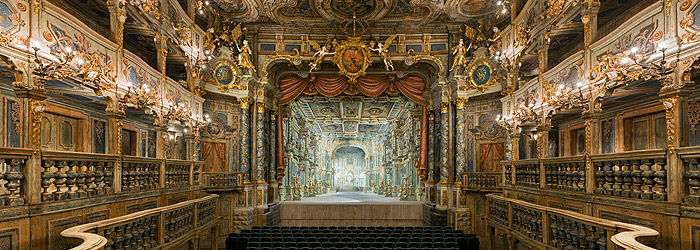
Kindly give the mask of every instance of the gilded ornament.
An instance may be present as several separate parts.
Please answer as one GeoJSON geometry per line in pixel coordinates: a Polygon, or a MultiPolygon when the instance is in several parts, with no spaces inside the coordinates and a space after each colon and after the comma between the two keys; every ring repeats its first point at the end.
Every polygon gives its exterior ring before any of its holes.
{"type": "Polygon", "coordinates": [[[211,76],[214,80],[214,84],[218,86],[220,91],[225,92],[232,88],[237,89],[241,88],[236,85],[240,80],[240,68],[233,64],[227,60],[223,60],[215,65],[213,70],[211,72],[211,76]]]}
{"type": "Polygon", "coordinates": [[[248,109],[251,103],[251,101],[249,97],[239,97],[238,100],[241,105],[241,108],[244,109],[248,109]]]}
{"type": "Polygon", "coordinates": [[[311,40],[308,40],[308,42],[312,47],[313,49],[317,51],[313,56],[313,61],[309,63],[310,68],[309,72],[311,72],[319,69],[321,64],[323,60],[326,55],[333,55],[336,53],[334,52],[329,52],[330,48],[325,45],[322,46],[315,42],[311,40]]]}
{"type": "Polygon", "coordinates": [[[385,70],[388,71],[393,71],[394,69],[393,63],[389,57],[386,53],[388,52],[388,48],[392,43],[394,39],[399,35],[397,34],[396,34],[386,39],[384,43],[380,42],[378,44],[376,49],[370,48],[372,51],[377,52],[379,56],[383,61],[385,65],[385,70]]]}
{"type": "Polygon", "coordinates": [[[454,101],[455,104],[457,109],[461,110],[465,108],[467,103],[469,99],[468,97],[456,97],[454,101]]]}
{"type": "Polygon", "coordinates": [[[348,40],[343,41],[334,49],[332,61],[334,62],[339,69],[339,74],[347,77],[352,85],[356,82],[357,78],[366,74],[365,70],[372,64],[371,51],[368,45],[361,41],[361,37],[348,37],[348,40]]]}
{"type": "Polygon", "coordinates": [[[478,90],[483,93],[488,87],[492,85],[496,82],[493,75],[493,68],[488,61],[484,59],[481,59],[475,63],[473,63],[468,73],[468,79],[470,83],[470,87],[478,90]]]}
{"type": "Polygon", "coordinates": [[[265,102],[257,102],[256,105],[257,109],[257,113],[260,113],[261,114],[265,112],[266,105],[265,102]]]}
{"type": "Polygon", "coordinates": [[[442,102],[439,104],[440,106],[441,113],[445,114],[448,113],[449,103],[450,102],[442,102]]]}
{"type": "Polygon", "coordinates": [[[31,128],[32,134],[31,136],[33,149],[35,155],[38,155],[41,148],[41,133],[42,133],[41,129],[42,115],[44,111],[45,107],[45,103],[43,101],[31,100],[30,103],[30,110],[31,128]]]}
{"type": "Polygon", "coordinates": [[[238,51],[237,60],[238,64],[241,68],[245,68],[251,70],[252,72],[256,72],[255,66],[253,64],[251,59],[252,51],[249,45],[247,40],[243,40],[243,46],[240,47],[236,44],[238,51]]]}
{"type": "Polygon", "coordinates": [[[677,106],[678,98],[676,97],[666,98],[659,101],[663,104],[665,109],[665,113],[667,129],[667,148],[669,153],[673,153],[675,146],[675,121],[674,123],[675,115],[675,110],[677,106]]]}
{"type": "Polygon", "coordinates": [[[117,134],[116,148],[117,152],[120,157],[122,156],[122,146],[123,148],[122,141],[123,137],[122,139],[123,124],[123,120],[118,118],[116,120],[116,136],[117,134]]]}
{"type": "Polygon", "coordinates": [[[26,11],[26,6],[25,4],[21,2],[17,2],[16,5],[19,10],[23,12],[26,11]]]}
{"type": "Polygon", "coordinates": [[[200,86],[195,86],[193,90],[193,93],[198,96],[201,97],[205,95],[207,93],[205,89],[200,86]]]}
{"type": "Polygon", "coordinates": [[[452,48],[452,53],[454,57],[454,58],[450,71],[454,70],[456,66],[461,66],[464,68],[466,68],[468,61],[469,58],[466,56],[468,52],[472,45],[470,43],[469,48],[468,48],[464,46],[464,39],[460,39],[459,44],[452,48]]]}

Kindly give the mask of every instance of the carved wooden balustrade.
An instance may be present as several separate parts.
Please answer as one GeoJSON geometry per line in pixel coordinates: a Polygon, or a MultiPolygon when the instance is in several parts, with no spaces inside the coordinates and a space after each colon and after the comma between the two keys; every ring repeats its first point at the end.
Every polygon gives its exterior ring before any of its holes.
{"type": "Polygon", "coordinates": [[[229,190],[241,187],[243,184],[243,172],[224,172],[210,173],[202,173],[203,179],[202,187],[207,191],[222,191],[229,190]]]}
{"type": "Polygon", "coordinates": [[[165,167],[165,187],[167,188],[188,186],[190,183],[190,173],[192,165],[192,161],[176,160],[172,160],[168,159],[170,160],[166,160],[165,167]]]}
{"type": "Polygon", "coordinates": [[[683,163],[684,168],[684,172],[683,176],[685,185],[684,189],[685,193],[684,202],[689,204],[696,205],[700,205],[700,152],[700,147],[690,147],[688,148],[678,149],[678,153],[680,156],[683,163]]]}
{"type": "Polygon", "coordinates": [[[595,193],[599,194],[642,199],[649,200],[666,201],[668,198],[667,189],[666,151],[663,149],[659,150],[648,150],[591,156],[595,169],[595,193]]]}
{"type": "Polygon", "coordinates": [[[499,194],[487,194],[488,208],[487,223],[501,231],[508,232],[515,238],[529,246],[539,249],[654,249],[637,241],[637,238],[658,236],[658,232],[650,228],[597,218],[569,211],[537,205],[520,200],[505,197],[499,194]]]}
{"type": "Polygon", "coordinates": [[[501,173],[483,172],[480,173],[477,172],[473,173],[462,173],[462,186],[471,189],[481,191],[498,191],[501,189],[502,183],[501,179],[502,175],[501,173]]]}
{"type": "Polygon", "coordinates": [[[512,174],[513,173],[512,168],[512,161],[502,161],[501,164],[503,170],[504,176],[503,174],[504,182],[504,183],[511,184],[513,179],[511,178],[513,177],[512,174]]]}
{"type": "Polygon", "coordinates": [[[5,206],[12,206],[25,204],[26,198],[22,188],[25,179],[26,163],[32,150],[25,149],[7,148],[2,147],[0,150],[0,183],[4,183],[4,185],[0,185],[0,207],[5,206]]]}
{"type": "Polygon", "coordinates": [[[164,160],[151,158],[130,156],[123,156],[122,175],[122,191],[125,192],[151,190],[160,188],[160,173],[164,160]]]}
{"type": "Polygon", "coordinates": [[[526,160],[518,161],[514,164],[515,180],[515,185],[520,186],[535,187],[539,187],[541,182],[540,177],[540,165],[538,159],[532,159],[530,160],[526,160]]]}
{"type": "Polygon", "coordinates": [[[564,157],[543,159],[543,163],[545,172],[545,188],[550,189],[565,190],[569,191],[582,192],[586,192],[586,187],[585,183],[586,179],[585,166],[585,156],[573,156],[571,157],[564,157]]]}
{"type": "Polygon", "coordinates": [[[220,219],[215,213],[218,196],[213,194],[201,198],[182,202],[168,206],[146,210],[111,219],[89,223],[69,228],[60,233],[66,238],[83,240],[73,250],[100,249],[149,249],[153,248],[168,249],[176,247],[202,233],[216,227],[220,219]]]}
{"type": "Polygon", "coordinates": [[[75,152],[49,151],[42,151],[41,170],[41,189],[42,187],[41,199],[43,202],[73,199],[106,194],[110,194],[115,192],[114,179],[115,173],[115,169],[118,159],[117,155],[98,154],[75,152]]]}

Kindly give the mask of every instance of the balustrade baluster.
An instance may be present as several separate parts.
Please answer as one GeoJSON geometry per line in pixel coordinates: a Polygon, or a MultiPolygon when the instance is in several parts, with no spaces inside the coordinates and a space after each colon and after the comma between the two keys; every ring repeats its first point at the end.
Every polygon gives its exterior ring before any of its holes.
{"type": "Polygon", "coordinates": [[[65,171],[68,171],[68,162],[63,160],[57,162],[60,163],[56,166],[59,170],[55,173],[56,179],[55,177],[54,183],[56,190],[54,197],[52,200],[60,200],[65,199],[65,195],[68,188],[67,184],[66,183],[68,176],[65,171]]]}
{"type": "Polygon", "coordinates": [[[21,170],[24,160],[20,159],[5,159],[5,165],[4,178],[8,181],[5,183],[5,187],[9,193],[6,198],[5,205],[9,206],[18,205],[24,204],[24,198],[20,197],[21,180],[25,179],[21,170]]]}
{"type": "Polygon", "coordinates": [[[640,169],[640,163],[638,160],[634,160],[636,161],[633,161],[631,167],[632,167],[632,171],[631,176],[633,178],[632,185],[632,197],[635,198],[640,198],[642,193],[641,187],[644,183],[642,179],[642,172],[640,169]]]}
{"type": "Polygon", "coordinates": [[[687,179],[688,189],[688,193],[684,200],[687,203],[691,204],[696,205],[700,204],[700,162],[698,158],[689,158],[683,160],[687,166],[686,171],[684,175],[687,179]]]}
{"type": "Polygon", "coordinates": [[[631,184],[632,186],[632,174],[631,165],[630,161],[626,161],[628,160],[622,162],[621,167],[621,176],[622,182],[621,189],[622,187],[621,196],[626,197],[631,197],[632,191],[631,184]]]}
{"type": "Polygon", "coordinates": [[[55,178],[54,180],[55,174],[53,174],[55,168],[56,169],[55,165],[55,161],[43,161],[42,168],[41,179],[42,177],[41,184],[42,188],[41,201],[51,201],[53,197],[52,196],[52,192],[48,189],[50,189],[52,184],[54,184],[55,178]]]}
{"type": "Polygon", "coordinates": [[[656,160],[656,165],[654,174],[655,180],[657,186],[655,190],[654,189],[654,194],[653,199],[659,201],[667,201],[666,183],[667,185],[667,174],[665,168],[665,160],[661,159],[656,160]]]}

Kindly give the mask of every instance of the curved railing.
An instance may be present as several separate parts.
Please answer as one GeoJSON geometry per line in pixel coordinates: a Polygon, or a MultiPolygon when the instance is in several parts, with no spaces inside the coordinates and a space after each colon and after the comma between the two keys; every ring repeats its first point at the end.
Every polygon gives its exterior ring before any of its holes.
{"type": "Polygon", "coordinates": [[[593,217],[574,212],[530,203],[520,200],[505,197],[499,194],[487,194],[488,208],[487,222],[490,226],[509,232],[519,240],[534,245],[539,249],[563,249],[568,246],[574,246],[578,249],[620,249],[653,250],[653,248],[639,242],[638,239],[646,237],[655,237],[659,235],[656,230],[641,226],[593,217]]]}
{"type": "Polygon", "coordinates": [[[190,200],[167,206],[151,209],[114,218],[71,227],[61,232],[62,237],[83,240],[80,244],[72,249],[77,250],[112,249],[122,249],[127,248],[131,249],[152,248],[172,246],[182,243],[187,239],[193,238],[198,231],[209,229],[218,224],[219,218],[216,214],[216,203],[218,195],[213,194],[198,199],[190,200]]]}

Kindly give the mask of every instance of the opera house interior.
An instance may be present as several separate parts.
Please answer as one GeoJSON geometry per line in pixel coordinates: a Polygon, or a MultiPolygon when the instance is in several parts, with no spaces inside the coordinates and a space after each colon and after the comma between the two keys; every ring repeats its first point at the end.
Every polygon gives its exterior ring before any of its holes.
{"type": "Polygon", "coordinates": [[[481,250],[564,249],[700,250],[700,84],[700,28],[700,0],[0,0],[0,250],[191,249],[390,250],[394,249],[481,250]]]}

